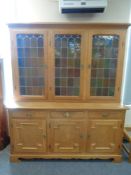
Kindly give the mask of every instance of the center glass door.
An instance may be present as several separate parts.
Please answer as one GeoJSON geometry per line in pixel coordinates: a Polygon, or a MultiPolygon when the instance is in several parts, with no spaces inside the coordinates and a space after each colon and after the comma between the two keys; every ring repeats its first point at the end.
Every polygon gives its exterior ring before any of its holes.
{"type": "Polygon", "coordinates": [[[54,37],[54,41],[53,46],[54,50],[53,54],[54,58],[54,94],[55,98],[62,98],[67,99],[71,98],[73,99],[78,98],[82,98],[82,86],[83,66],[83,58],[81,50],[82,50],[83,40],[82,34],[78,32],[74,33],[75,32],[67,32],[62,31],[64,32],[55,32],[53,36],[54,37]]]}

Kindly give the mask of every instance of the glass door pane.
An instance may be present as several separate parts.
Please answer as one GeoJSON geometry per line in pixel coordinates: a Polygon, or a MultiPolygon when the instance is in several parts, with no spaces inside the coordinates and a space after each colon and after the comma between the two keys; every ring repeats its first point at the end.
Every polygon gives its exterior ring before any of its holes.
{"type": "Polygon", "coordinates": [[[117,35],[93,35],[92,49],[92,53],[91,72],[90,96],[114,96],[115,94],[115,89],[116,75],[118,58],[119,40],[119,36],[117,35]]]}
{"type": "Polygon", "coordinates": [[[42,34],[28,34],[20,33],[16,35],[16,40],[17,54],[18,62],[19,80],[19,87],[20,95],[25,96],[43,96],[44,94],[45,83],[44,74],[44,35],[42,34]]]}
{"type": "Polygon", "coordinates": [[[81,47],[81,35],[75,34],[56,34],[55,37],[55,95],[58,96],[80,96],[80,65],[81,47]]]}

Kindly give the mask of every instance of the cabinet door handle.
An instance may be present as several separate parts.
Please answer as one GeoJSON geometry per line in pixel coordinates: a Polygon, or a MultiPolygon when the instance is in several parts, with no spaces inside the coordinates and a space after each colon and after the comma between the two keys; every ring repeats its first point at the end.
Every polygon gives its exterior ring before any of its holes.
{"type": "Polygon", "coordinates": [[[79,147],[79,144],[75,143],[74,146],[74,148],[79,147]]]}
{"type": "Polygon", "coordinates": [[[64,116],[67,118],[71,116],[70,115],[69,112],[65,112],[64,116]]]}
{"type": "Polygon", "coordinates": [[[80,134],[80,138],[83,139],[84,137],[84,135],[82,134],[80,134]]]}
{"type": "Polygon", "coordinates": [[[46,138],[46,134],[42,134],[43,137],[46,138]]]}
{"type": "Polygon", "coordinates": [[[28,117],[32,117],[32,114],[31,113],[27,113],[26,116],[28,117]]]}

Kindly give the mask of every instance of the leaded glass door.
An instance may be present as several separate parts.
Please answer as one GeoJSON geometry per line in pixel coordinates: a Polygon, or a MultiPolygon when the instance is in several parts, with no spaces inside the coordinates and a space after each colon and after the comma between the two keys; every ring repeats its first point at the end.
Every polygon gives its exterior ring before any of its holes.
{"type": "Polygon", "coordinates": [[[60,98],[69,99],[69,98],[73,99],[82,98],[83,93],[82,95],[83,73],[83,56],[82,49],[84,49],[83,42],[83,37],[81,32],[76,32],[75,34],[72,30],[72,32],[66,32],[55,32],[53,36],[54,40],[53,47],[54,53],[53,51],[54,63],[54,77],[55,75],[54,82],[54,91],[53,95],[54,97],[59,99],[60,98]]]}
{"type": "Polygon", "coordinates": [[[38,31],[30,30],[27,32],[20,30],[19,32],[13,33],[15,38],[14,46],[14,50],[13,71],[15,80],[14,81],[14,89],[17,97],[22,99],[26,98],[35,98],[33,99],[42,98],[46,98],[47,96],[47,67],[48,69],[47,60],[47,56],[46,51],[47,53],[47,33],[42,31],[38,31]]]}
{"type": "Polygon", "coordinates": [[[120,50],[122,50],[122,34],[119,32],[95,32],[90,36],[91,41],[91,45],[90,47],[91,49],[89,65],[90,74],[88,98],[97,99],[118,99],[119,97],[120,89],[120,85],[121,83],[119,77],[120,76],[122,72],[120,62],[122,63],[123,56],[122,52],[120,55],[120,50]]]}

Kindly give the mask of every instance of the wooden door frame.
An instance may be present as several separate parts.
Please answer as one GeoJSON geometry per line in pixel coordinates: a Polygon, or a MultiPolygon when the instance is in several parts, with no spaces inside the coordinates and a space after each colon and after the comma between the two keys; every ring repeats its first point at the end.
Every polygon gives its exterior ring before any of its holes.
{"type": "Polygon", "coordinates": [[[50,69],[53,70],[51,73],[50,77],[52,77],[51,80],[51,85],[50,83],[51,89],[51,94],[50,98],[53,100],[81,100],[85,98],[84,96],[84,92],[83,87],[84,87],[85,71],[84,67],[85,61],[85,54],[84,50],[86,49],[85,44],[85,34],[84,30],[76,29],[77,30],[70,29],[66,30],[62,29],[63,30],[58,29],[60,30],[56,29],[58,30],[52,30],[54,31],[50,32],[51,40],[51,66],[49,67],[53,67],[50,69]],[[81,35],[81,53],[80,60],[81,62],[80,67],[81,65],[80,72],[80,96],[76,97],[78,96],[55,96],[55,77],[54,79],[55,71],[55,57],[54,46],[55,42],[54,38],[55,34],[76,34],[81,35]]]}
{"type": "Polygon", "coordinates": [[[12,29],[10,30],[11,42],[11,57],[12,65],[13,83],[13,89],[16,101],[21,101],[36,100],[40,100],[47,99],[48,97],[48,72],[48,51],[47,53],[48,47],[48,43],[47,45],[48,38],[48,34],[47,30],[41,29],[29,29],[23,28],[25,29],[12,29]],[[45,96],[37,96],[23,95],[25,96],[20,95],[19,84],[19,78],[18,61],[17,51],[16,40],[16,35],[21,33],[22,34],[40,34],[44,36],[44,38],[43,43],[44,41],[44,48],[43,46],[44,51],[43,62],[44,60],[44,65],[47,65],[43,70],[43,75],[45,82],[45,90],[44,92],[45,96]],[[47,70],[44,70],[46,68],[47,70]]]}
{"type": "Polygon", "coordinates": [[[88,75],[89,75],[87,79],[87,92],[86,96],[87,100],[95,102],[99,101],[110,102],[114,101],[115,102],[120,102],[121,83],[123,70],[124,53],[125,37],[125,32],[124,30],[114,29],[116,30],[110,29],[101,30],[97,29],[99,30],[94,30],[90,31],[89,38],[89,49],[91,52],[89,54],[89,58],[87,62],[88,67],[89,67],[88,71],[88,75]],[[120,37],[119,40],[118,53],[116,73],[115,88],[115,93],[113,97],[111,96],[90,96],[90,84],[91,70],[92,52],[92,36],[95,35],[118,35],[120,37]]]}

